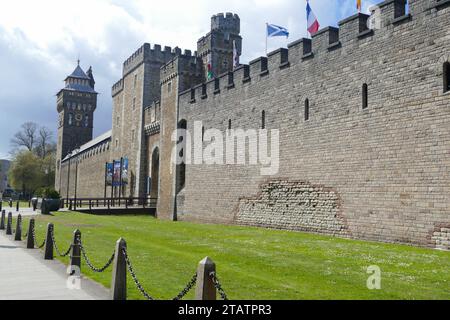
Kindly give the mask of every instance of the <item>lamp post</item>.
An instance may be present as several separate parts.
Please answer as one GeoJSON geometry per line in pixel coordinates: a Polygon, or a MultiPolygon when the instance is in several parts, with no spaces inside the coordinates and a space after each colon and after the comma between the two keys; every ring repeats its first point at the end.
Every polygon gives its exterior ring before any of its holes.
{"type": "Polygon", "coordinates": [[[78,157],[79,149],[77,149],[76,148],[75,153],[77,156],[75,159],[75,163],[76,167],[75,172],[75,187],[74,196],[75,202],[76,204],[77,198],[77,193],[78,175],[78,165],[79,161],[78,157]]]}
{"type": "Polygon", "coordinates": [[[67,186],[67,192],[66,196],[67,200],[69,200],[69,196],[70,180],[70,172],[71,162],[72,152],[69,152],[68,155],[69,159],[68,164],[68,169],[67,186]]]}

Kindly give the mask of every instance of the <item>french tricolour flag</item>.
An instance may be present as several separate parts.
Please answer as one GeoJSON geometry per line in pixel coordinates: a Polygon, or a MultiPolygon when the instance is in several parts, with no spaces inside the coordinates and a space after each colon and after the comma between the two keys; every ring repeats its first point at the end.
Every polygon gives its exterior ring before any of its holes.
{"type": "Polygon", "coordinates": [[[308,32],[312,35],[316,33],[319,29],[320,25],[318,21],[309,4],[309,1],[307,1],[307,5],[306,9],[307,13],[307,28],[308,32]]]}

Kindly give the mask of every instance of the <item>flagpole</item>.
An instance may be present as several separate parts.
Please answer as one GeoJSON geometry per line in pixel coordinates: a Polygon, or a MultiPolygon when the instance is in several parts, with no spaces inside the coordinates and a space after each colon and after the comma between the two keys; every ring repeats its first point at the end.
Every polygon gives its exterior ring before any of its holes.
{"type": "Polygon", "coordinates": [[[266,46],[265,51],[267,57],[268,54],[268,30],[267,32],[268,28],[268,23],[266,23],[265,36],[266,34],[266,46]]]}

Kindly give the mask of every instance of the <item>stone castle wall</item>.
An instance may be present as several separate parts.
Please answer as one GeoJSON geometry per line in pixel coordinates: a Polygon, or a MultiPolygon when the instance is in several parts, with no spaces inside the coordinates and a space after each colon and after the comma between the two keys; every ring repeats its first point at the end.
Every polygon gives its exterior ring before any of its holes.
{"type": "MultiPolygon", "coordinates": [[[[148,147],[145,130],[146,122],[146,110],[161,99],[160,75],[161,66],[165,64],[182,53],[180,48],[162,47],[156,43],[152,48],[147,42],[123,63],[123,77],[112,87],[113,107],[112,144],[110,161],[118,160],[122,157],[128,157],[130,168],[130,183],[122,188],[123,196],[127,197],[131,195],[135,197],[141,197],[146,194],[148,174],[147,170],[150,159],[148,147]]],[[[184,54],[191,56],[191,52],[185,49],[184,54]]]]}
{"type": "Polygon", "coordinates": [[[214,80],[206,84],[206,96],[202,85],[179,96],[179,119],[187,119],[188,129],[192,131],[194,121],[203,121],[204,129],[216,128],[225,132],[231,119],[233,129],[260,129],[264,110],[266,129],[280,129],[280,169],[277,175],[270,177],[261,176],[259,166],[227,165],[188,165],[186,171],[186,187],[181,193],[183,200],[178,203],[178,219],[255,225],[318,232],[372,240],[407,243],[434,247],[448,244],[448,226],[450,222],[450,94],[443,91],[443,63],[450,60],[450,8],[447,1],[410,0],[410,15],[402,14],[397,0],[381,2],[381,30],[369,31],[366,27],[367,16],[359,14],[344,20],[339,25],[339,29],[326,28],[311,39],[303,39],[291,44],[288,50],[279,50],[219,79],[219,91],[214,80]],[[362,84],[368,87],[368,109],[362,109],[362,84]],[[309,121],[304,118],[306,98],[309,102],[309,121]]]}
{"type": "MultiPolygon", "coordinates": [[[[410,0],[410,15],[404,12],[404,0],[388,0],[379,4],[381,30],[367,30],[367,15],[358,14],[341,21],[338,28],[324,28],[311,39],[301,39],[289,45],[288,49],[280,49],[204,84],[198,84],[204,72],[202,49],[199,55],[186,51],[144,44],[123,64],[123,77],[112,87],[113,105],[112,136],[71,159],[70,176],[68,180],[68,161],[61,163],[61,194],[65,199],[69,180],[69,197],[74,197],[76,164],[78,160],[77,197],[103,197],[105,163],[125,157],[129,158],[131,184],[124,189],[124,196],[148,194],[150,184],[150,197],[158,196],[158,218],[237,224],[305,231],[372,240],[408,243],[442,249],[449,249],[450,210],[450,94],[443,89],[443,64],[450,59],[450,13],[449,0],[410,0]],[[173,132],[182,119],[187,121],[187,128],[192,134],[194,121],[202,121],[205,129],[219,129],[224,133],[230,124],[233,129],[259,129],[280,129],[280,167],[277,175],[261,176],[261,166],[237,165],[187,165],[184,189],[177,193],[180,177],[178,168],[171,163],[173,132]],[[305,119],[305,100],[309,103],[309,119],[305,119]],[[363,85],[367,85],[368,99],[363,99],[363,85]],[[367,108],[363,108],[363,100],[367,100],[367,108]]],[[[107,197],[111,197],[111,188],[107,187],[107,197]]]]}
{"type": "MultiPolygon", "coordinates": [[[[105,166],[110,157],[110,140],[108,139],[99,143],[71,158],[69,163],[69,159],[62,163],[61,168],[61,198],[104,198],[105,182],[105,166]],[[67,187],[69,183],[69,190],[67,187]],[[70,177],[69,174],[69,168],[70,170],[70,177]],[[75,193],[75,187],[76,189],[76,196],[75,193]]],[[[111,187],[107,187],[107,198],[111,197],[111,187]]]]}

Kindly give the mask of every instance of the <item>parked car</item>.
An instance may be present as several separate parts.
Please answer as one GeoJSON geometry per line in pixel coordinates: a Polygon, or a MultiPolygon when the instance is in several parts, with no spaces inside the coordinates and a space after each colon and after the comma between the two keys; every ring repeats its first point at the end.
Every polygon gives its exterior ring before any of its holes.
{"type": "Polygon", "coordinates": [[[17,200],[19,198],[19,194],[12,189],[8,188],[7,190],[6,188],[2,195],[3,200],[6,201],[10,199],[17,200]]]}

